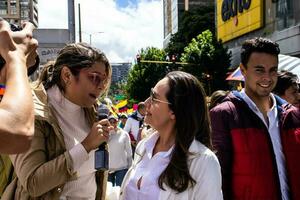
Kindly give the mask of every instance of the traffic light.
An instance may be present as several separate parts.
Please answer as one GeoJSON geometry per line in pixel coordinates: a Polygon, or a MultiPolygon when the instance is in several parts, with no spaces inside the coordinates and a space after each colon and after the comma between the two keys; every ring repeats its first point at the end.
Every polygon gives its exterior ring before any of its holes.
{"type": "Polygon", "coordinates": [[[139,54],[136,55],[137,65],[138,63],[139,65],[141,58],[139,54]]]}
{"type": "Polygon", "coordinates": [[[171,57],[171,60],[174,64],[176,61],[176,55],[173,54],[171,57]]]}
{"type": "Polygon", "coordinates": [[[211,80],[212,78],[212,76],[210,74],[206,73],[202,73],[202,77],[201,78],[205,80],[211,80]]]}

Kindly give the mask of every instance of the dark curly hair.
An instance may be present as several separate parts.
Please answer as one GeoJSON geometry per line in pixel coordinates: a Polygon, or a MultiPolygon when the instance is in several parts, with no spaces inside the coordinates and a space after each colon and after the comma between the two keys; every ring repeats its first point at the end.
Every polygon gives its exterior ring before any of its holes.
{"type": "Polygon", "coordinates": [[[278,78],[277,83],[274,89],[273,90],[274,93],[280,96],[284,95],[285,91],[291,86],[295,85],[297,87],[298,80],[298,76],[297,75],[287,71],[280,71],[278,74],[278,78]]]}
{"type": "Polygon", "coordinates": [[[280,52],[279,45],[269,39],[260,37],[256,37],[256,38],[248,40],[247,40],[242,44],[241,53],[241,62],[247,69],[247,64],[252,53],[255,52],[265,53],[273,55],[277,57],[280,52]]]}

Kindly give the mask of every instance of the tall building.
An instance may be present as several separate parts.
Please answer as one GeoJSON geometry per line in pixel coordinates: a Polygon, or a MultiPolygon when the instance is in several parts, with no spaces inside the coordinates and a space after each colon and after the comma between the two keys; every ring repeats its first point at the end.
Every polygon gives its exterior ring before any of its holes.
{"type": "Polygon", "coordinates": [[[37,28],[38,24],[38,10],[37,6],[38,0],[0,0],[0,16],[5,19],[9,22],[15,24],[22,25],[20,24],[24,21],[29,21],[33,23],[37,28]]]}
{"type": "Polygon", "coordinates": [[[176,33],[178,31],[179,21],[180,18],[184,11],[186,11],[210,4],[214,4],[214,0],[163,0],[163,6],[164,26],[164,45],[163,43],[164,48],[166,47],[169,42],[171,35],[176,33]]]}
{"type": "Polygon", "coordinates": [[[131,63],[114,63],[116,64],[112,64],[112,83],[115,83],[125,81],[127,79],[130,67],[131,67],[131,63]]]}
{"type": "MultiPolygon", "coordinates": [[[[266,37],[271,39],[279,44],[281,52],[281,54],[285,54],[300,57],[300,0],[258,0],[254,1],[248,0],[239,1],[221,0],[216,0],[216,22],[217,35],[229,49],[232,53],[232,67],[237,67],[240,62],[240,54],[241,44],[247,39],[258,37],[266,37]]],[[[299,68],[300,66],[294,66],[299,68]]]]}

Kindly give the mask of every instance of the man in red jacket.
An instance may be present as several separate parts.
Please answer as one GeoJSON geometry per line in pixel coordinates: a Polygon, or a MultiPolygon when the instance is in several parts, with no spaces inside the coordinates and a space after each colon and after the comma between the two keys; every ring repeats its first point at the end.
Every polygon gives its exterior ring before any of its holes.
{"type": "Polygon", "coordinates": [[[226,99],[220,104],[211,110],[211,119],[213,134],[213,143],[222,168],[224,200],[293,200],[300,199],[300,194],[298,189],[300,186],[299,159],[295,159],[295,155],[300,155],[300,125],[299,112],[290,116],[288,120],[283,120],[283,116],[295,107],[287,108],[283,106],[284,101],[271,93],[277,82],[277,77],[279,46],[270,40],[263,38],[256,38],[245,41],[241,50],[241,61],[240,68],[245,80],[245,88],[240,92],[235,91],[230,93],[226,99]]]}

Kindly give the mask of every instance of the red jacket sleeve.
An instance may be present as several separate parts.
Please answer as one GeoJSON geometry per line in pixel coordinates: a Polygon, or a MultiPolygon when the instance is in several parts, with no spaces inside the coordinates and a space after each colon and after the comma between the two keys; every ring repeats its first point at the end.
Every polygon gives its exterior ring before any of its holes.
{"type": "Polygon", "coordinates": [[[230,121],[233,121],[233,117],[230,111],[229,104],[225,102],[212,109],[210,112],[212,131],[213,148],[217,151],[216,154],[219,160],[221,166],[222,176],[222,188],[223,192],[224,200],[232,200],[232,164],[233,156],[232,143],[230,129],[230,121]]]}

